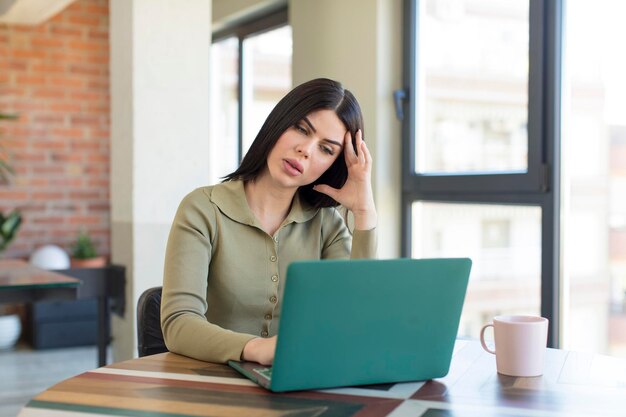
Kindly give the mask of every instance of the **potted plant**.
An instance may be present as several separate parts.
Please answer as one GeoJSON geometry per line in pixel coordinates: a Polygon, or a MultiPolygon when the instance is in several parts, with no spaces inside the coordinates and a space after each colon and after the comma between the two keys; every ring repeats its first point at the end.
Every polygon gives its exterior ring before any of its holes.
{"type": "Polygon", "coordinates": [[[81,231],[76,241],[71,248],[71,268],[98,268],[106,266],[106,258],[103,256],[99,256],[95,247],[88,233],[84,231],[81,231]]]}

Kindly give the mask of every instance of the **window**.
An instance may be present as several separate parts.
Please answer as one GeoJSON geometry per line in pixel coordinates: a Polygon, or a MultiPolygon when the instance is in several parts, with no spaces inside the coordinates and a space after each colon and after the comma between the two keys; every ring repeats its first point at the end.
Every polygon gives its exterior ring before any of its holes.
{"type": "Polygon", "coordinates": [[[468,257],[473,261],[471,276],[459,330],[461,335],[477,337],[483,324],[485,315],[510,314],[539,314],[541,289],[541,208],[530,206],[511,206],[487,204],[469,204],[426,202],[413,202],[411,216],[413,224],[411,240],[412,246],[411,256],[415,258],[468,257]]]}
{"type": "Polygon", "coordinates": [[[431,0],[420,2],[417,40],[418,114],[418,139],[415,149],[416,171],[420,173],[441,172],[451,173],[464,172],[499,172],[516,171],[523,172],[527,170],[527,135],[529,7],[528,1],[452,1],[431,0]]]}
{"type": "Polygon", "coordinates": [[[283,8],[264,17],[214,33],[211,51],[211,144],[210,149],[211,182],[218,182],[220,178],[234,171],[252,143],[265,119],[276,104],[291,88],[291,28],[287,24],[287,11],[283,8]]]}
{"type": "Polygon", "coordinates": [[[218,182],[220,177],[234,171],[240,159],[239,150],[239,108],[238,79],[239,51],[238,38],[230,37],[213,43],[211,50],[211,71],[210,98],[211,108],[210,131],[211,136],[210,151],[211,184],[218,182]]]}
{"type": "Polygon", "coordinates": [[[243,53],[245,57],[243,72],[242,95],[244,111],[243,130],[243,155],[247,151],[266,118],[276,104],[291,88],[291,53],[292,49],[291,40],[291,29],[288,25],[246,38],[243,42],[243,53]]]}
{"type": "Polygon", "coordinates": [[[559,188],[558,166],[554,157],[558,148],[559,65],[560,1],[500,0],[406,0],[405,79],[403,132],[403,251],[405,256],[420,257],[468,256],[474,260],[459,334],[475,337],[486,318],[498,314],[540,314],[551,319],[549,344],[553,346],[559,343],[559,278],[558,274],[559,188]]]}

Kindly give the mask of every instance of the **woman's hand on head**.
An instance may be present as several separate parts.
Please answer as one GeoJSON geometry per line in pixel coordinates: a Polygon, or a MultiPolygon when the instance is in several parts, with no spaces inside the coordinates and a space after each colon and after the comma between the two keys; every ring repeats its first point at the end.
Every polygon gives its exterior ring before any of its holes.
{"type": "Polygon", "coordinates": [[[249,341],[244,347],[242,354],[242,359],[246,361],[258,362],[263,365],[271,365],[273,362],[276,345],[276,336],[268,338],[255,338],[249,341]]]}
{"type": "Polygon", "coordinates": [[[377,215],[375,207],[371,185],[371,179],[372,157],[362,137],[362,130],[356,132],[356,152],[352,140],[352,136],[350,132],[346,132],[344,139],[344,157],[348,172],[348,177],[346,182],[341,189],[336,189],[325,184],[321,184],[314,186],[314,190],[326,194],[343,206],[352,211],[355,221],[355,228],[358,230],[368,230],[374,228],[377,223],[377,215]]]}

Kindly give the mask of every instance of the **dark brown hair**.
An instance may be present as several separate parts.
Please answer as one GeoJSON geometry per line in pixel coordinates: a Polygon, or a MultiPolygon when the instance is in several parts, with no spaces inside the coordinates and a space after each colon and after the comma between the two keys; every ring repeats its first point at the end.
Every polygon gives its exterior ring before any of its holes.
{"type": "MultiPolygon", "coordinates": [[[[280,137],[285,131],[299,122],[306,116],[315,111],[325,109],[333,110],[353,137],[353,144],[356,133],[360,128],[363,132],[363,119],[360,107],[353,94],[338,82],[329,79],[319,78],[304,83],[296,87],[280,100],[268,116],[237,170],[224,177],[223,181],[236,180],[250,181],[257,178],[265,168],[269,154],[280,137]]],[[[341,188],[347,180],[347,169],[342,151],[334,163],[313,183],[299,188],[298,192],[302,200],[315,208],[324,207],[333,207],[338,205],[337,201],[326,195],[315,191],[311,188],[316,184],[327,184],[335,188],[341,188]]]]}

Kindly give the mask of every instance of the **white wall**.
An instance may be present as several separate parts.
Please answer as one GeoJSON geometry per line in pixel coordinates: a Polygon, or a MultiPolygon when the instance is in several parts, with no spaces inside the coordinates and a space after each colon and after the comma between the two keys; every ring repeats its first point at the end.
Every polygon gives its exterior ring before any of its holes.
{"type": "Polygon", "coordinates": [[[211,40],[211,0],[185,0],[184,5],[175,0],[110,0],[111,39],[111,181],[112,261],[127,266],[126,313],[123,319],[114,318],[112,329],[114,362],[136,356],[135,308],[137,299],[145,289],[162,284],[163,262],[168,232],[176,209],[183,196],[191,190],[208,182],[209,51],[211,40]]]}

